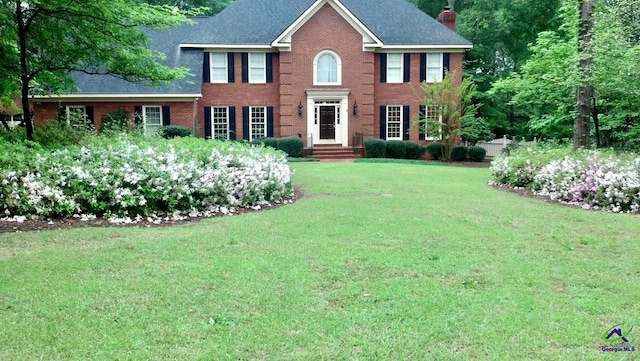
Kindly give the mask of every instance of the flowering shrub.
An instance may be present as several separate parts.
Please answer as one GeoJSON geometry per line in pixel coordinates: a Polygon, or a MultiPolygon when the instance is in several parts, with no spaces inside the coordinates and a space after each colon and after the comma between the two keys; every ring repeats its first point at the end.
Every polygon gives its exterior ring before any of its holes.
{"type": "Polygon", "coordinates": [[[590,151],[567,152],[559,150],[552,152],[542,149],[517,150],[510,156],[498,156],[492,165],[493,183],[514,186],[530,187],[537,195],[547,196],[551,199],[570,204],[578,205],[586,209],[600,209],[613,212],[631,212],[636,213],[640,211],[640,157],[621,154],[612,154],[608,152],[590,151]],[[558,157],[554,160],[549,158],[550,153],[558,157]]]}
{"type": "MultiPolygon", "coordinates": [[[[47,152],[32,150],[29,156],[20,155],[20,162],[0,161],[0,198],[5,216],[40,215],[44,216],[99,215],[109,217],[125,217],[171,215],[175,217],[207,215],[218,213],[230,213],[241,207],[257,207],[286,199],[292,195],[291,172],[283,153],[262,147],[252,147],[246,144],[209,141],[193,138],[183,138],[170,141],[146,140],[135,143],[126,139],[96,141],[86,146],[47,152]]],[[[29,152],[26,147],[15,145],[16,150],[29,152]]]]}

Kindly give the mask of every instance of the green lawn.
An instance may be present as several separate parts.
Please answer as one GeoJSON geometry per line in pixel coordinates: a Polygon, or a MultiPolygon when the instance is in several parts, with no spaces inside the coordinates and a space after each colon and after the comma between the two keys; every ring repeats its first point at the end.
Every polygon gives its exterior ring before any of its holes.
{"type": "MultiPolygon", "coordinates": [[[[157,228],[93,228],[0,235],[0,360],[535,360],[567,360],[638,359],[640,352],[602,352],[601,333],[624,322],[623,329],[640,324],[640,217],[584,211],[498,191],[487,186],[490,170],[449,167],[427,167],[408,164],[296,163],[295,183],[303,187],[306,195],[294,204],[263,212],[211,219],[192,225],[157,228]]],[[[629,335],[630,344],[640,347],[640,326],[629,335]]]]}

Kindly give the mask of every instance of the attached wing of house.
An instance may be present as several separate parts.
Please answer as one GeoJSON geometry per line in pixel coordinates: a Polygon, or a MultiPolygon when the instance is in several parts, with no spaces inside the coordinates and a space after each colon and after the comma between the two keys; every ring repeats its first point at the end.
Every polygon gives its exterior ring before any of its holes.
{"type": "Polygon", "coordinates": [[[301,135],[307,144],[333,144],[347,146],[352,144],[355,136],[419,141],[429,139],[435,135],[415,125],[415,119],[438,118],[438,113],[421,105],[420,87],[423,82],[439,82],[448,70],[457,80],[461,79],[463,54],[472,44],[455,33],[455,13],[444,10],[438,22],[404,0],[237,0],[217,16],[194,19],[194,24],[164,31],[148,31],[153,48],[166,54],[165,64],[189,69],[192,76],[157,88],[134,84],[109,76],[74,74],[77,91],[69,94],[33,98],[36,123],[56,118],[70,122],[79,114],[100,129],[100,119],[112,110],[125,109],[150,135],[164,125],[189,126],[200,137],[251,140],[262,137],[301,135]]]}

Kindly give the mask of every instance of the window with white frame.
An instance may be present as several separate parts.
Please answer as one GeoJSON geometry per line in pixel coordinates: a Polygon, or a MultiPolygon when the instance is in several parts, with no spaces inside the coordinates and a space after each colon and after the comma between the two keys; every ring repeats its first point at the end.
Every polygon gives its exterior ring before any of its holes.
{"type": "Polygon", "coordinates": [[[319,53],[314,60],[314,85],[341,85],[341,61],[339,57],[336,53],[329,51],[324,51],[319,53]]]}
{"type": "Polygon", "coordinates": [[[249,83],[266,83],[266,53],[248,53],[249,73],[249,83]]]}
{"type": "Polygon", "coordinates": [[[212,121],[212,133],[213,139],[229,139],[229,108],[225,106],[214,106],[211,111],[213,112],[211,117],[212,121]]]}
{"type": "Polygon", "coordinates": [[[393,54],[391,53],[387,55],[387,83],[403,83],[403,54],[393,54]]]}
{"type": "Polygon", "coordinates": [[[442,120],[441,116],[440,107],[436,106],[425,106],[424,123],[423,131],[426,139],[439,139],[441,136],[441,132],[442,126],[441,122],[442,120]]]}
{"type": "Polygon", "coordinates": [[[249,121],[250,131],[250,141],[261,138],[267,137],[267,126],[266,111],[266,107],[259,107],[251,106],[250,109],[250,117],[249,121]]]}
{"type": "Polygon", "coordinates": [[[442,81],[443,69],[443,53],[426,53],[426,82],[438,82],[442,81]]]}
{"type": "Polygon", "coordinates": [[[66,120],[67,124],[73,127],[85,129],[89,125],[89,121],[87,116],[86,107],[84,106],[66,106],[66,120]]]}
{"type": "Polygon", "coordinates": [[[228,59],[226,53],[210,53],[211,74],[210,81],[213,83],[228,83],[228,59]]]}
{"type": "Polygon", "coordinates": [[[161,106],[143,106],[143,126],[145,135],[156,135],[162,126],[162,110],[161,106]]]}
{"type": "Polygon", "coordinates": [[[403,107],[400,105],[391,105],[387,107],[387,140],[402,140],[403,138],[402,128],[403,120],[403,107]]]}

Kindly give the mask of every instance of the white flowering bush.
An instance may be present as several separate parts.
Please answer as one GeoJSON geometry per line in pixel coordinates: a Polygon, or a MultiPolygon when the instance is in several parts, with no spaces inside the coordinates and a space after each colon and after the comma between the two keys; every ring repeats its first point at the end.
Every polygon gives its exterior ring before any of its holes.
{"type": "Polygon", "coordinates": [[[497,157],[492,166],[493,178],[493,183],[503,185],[529,187],[535,194],[542,195],[561,202],[580,206],[586,209],[598,209],[614,212],[623,212],[638,213],[640,209],[640,159],[637,155],[621,154],[599,151],[579,151],[575,152],[559,151],[553,154],[564,156],[549,160],[545,155],[546,150],[518,150],[514,155],[515,159],[505,156],[497,157]],[[527,168],[521,165],[538,165],[527,168]]]}
{"type": "Polygon", "coordinates": [[[186,216],[210,215],[217,213],[231,213],[240,208],[247,207],[257,208],[270,203],[283,201],[292,196],[291,172],[283,153],[262,147],[254,147],[242,143],[206,141],[194,138],[183,138],[169,141],[155,139],[135,142],[127,139],[111,140],[98,140],[86,146],[44,152],[22,146],[4,144],[4,148],[14,146],[9,152],[22,152],[18,160],[7,157],[0,159],[0,196],[5,216],[47,216],[96,215],[117,218],[130,218],[161,215],[186,216]]]}

